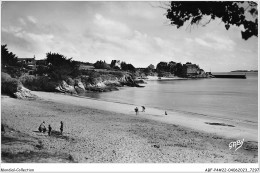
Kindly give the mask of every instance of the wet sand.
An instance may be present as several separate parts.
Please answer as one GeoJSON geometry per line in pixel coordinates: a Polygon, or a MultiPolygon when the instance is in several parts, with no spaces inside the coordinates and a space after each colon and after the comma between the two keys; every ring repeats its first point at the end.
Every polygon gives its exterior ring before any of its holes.
{"type": "Polygon", "coordinates": [[[40,97],[35,100],[18,100],[6,96],[2,96],[1,107],[1,120],[5,127],[6,132],[1,134],[2,143],[1,147],[2,151],[2,162],[9,162],[13,163],[22,162],[52,162],[113,163],[225,163],[258,163],[258,157],[257,138],[254,137],[257,132],[254,127],[236,122],[229,122],[225,120],[218,120],[192,115],[170,112],[165,116],[163,111],[147,107],[145,113],[139,111],[139,115],[135,115],[134,111],[134,107],[139,105],[128,105],[97,100],[83,98],[60,94],[40,92],[32,92],[40,97]],[[54,132],[50,135],[37,132],[38,127],[42,121],[45,121],[47,127],[50,123],[54,132]],[[243,146],[236,151],[228,147],[229,143],[238,140],[242,140],[242,136],[245,140],[243,146]],[[64,121],[64,134],[60,135],[59,131],[60,125],[60,121],[64,121]]]}

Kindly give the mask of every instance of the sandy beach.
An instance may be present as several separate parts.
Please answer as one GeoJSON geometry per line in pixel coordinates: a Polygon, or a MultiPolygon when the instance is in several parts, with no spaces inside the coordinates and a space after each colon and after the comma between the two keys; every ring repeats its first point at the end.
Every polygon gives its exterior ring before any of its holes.
{"type": "Polygon", "coordinates": [[[35,100],[20,100],[11,98],[7,96],[2,96],[1,107],[1,122],[5,127],[5,132],[1,135],[2,143],[2,162],[9,162],[13,163],[22,162],[52,162],[111,163],[225,163],[258,163],[257,125],[248,123],[244,123],[234,120],[220,119],[187,113],[175,112],[169,112],[166,116],[162,110],[147,107],[145,112],[140,112],[135,116],[134,107],[142,105],[132,105],[85,98],[56,93],[36,92],[31,92],[39,97],[35,100]],[[50,136],[46,133],[38,133],[38,127],[42,121],[46,121],[46,126],[51,125],[54,133],[50,136]],[[237,150],[229,149],[229,142],[245,139],[242,147],[237,150]],[[64,134],[60,135],[59,131],[60,125],[60,121],[64,121],[64,134]]]}
{"type": "Polygon", "coordinates": [[[187,78],[183,78],[175,76],[176,77],[160,77],[160,78],[157,76],[146,76],[148,77],[144,80],[148,81],[152,81],[165,80],[187,80],[187,78]]]}

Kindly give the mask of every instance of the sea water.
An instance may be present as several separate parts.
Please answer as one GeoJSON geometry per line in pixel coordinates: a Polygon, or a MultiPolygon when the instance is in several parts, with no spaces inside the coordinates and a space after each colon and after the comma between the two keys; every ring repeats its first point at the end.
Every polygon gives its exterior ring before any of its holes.
{"type": "Polygon", "coordinates": [[[90,97],[108,101],[124,103],[133,105],[133,108],[138,105],[141,110],[141,106],[152,107],[164,110],[181,112],[193,115],[209,116],[219,118],[224,118],[257,124],[258,122],[258,73],[247,73],[247,79],[218,78],[204,79],[177,80],[159,81],[148,81],[144,88],[128,87],[123,87],[118,91],[99,93],[86,94],[87,97],[90,97]]]}

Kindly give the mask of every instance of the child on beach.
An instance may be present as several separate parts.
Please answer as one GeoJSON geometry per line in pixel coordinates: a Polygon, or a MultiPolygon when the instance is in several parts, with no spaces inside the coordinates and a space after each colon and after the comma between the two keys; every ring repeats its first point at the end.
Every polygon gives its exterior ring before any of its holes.
{"type": "Polygon", "coordinates": [[[61,120],[60,125],[61,123],[60,130],[60,132],[62,136],[63,130],[63,122],[61,120]]]}
{"type": "Polygon", "coordinates": [[[138,113],[138,108],[136,106],[135,110],[137,116],[138,113]]]}

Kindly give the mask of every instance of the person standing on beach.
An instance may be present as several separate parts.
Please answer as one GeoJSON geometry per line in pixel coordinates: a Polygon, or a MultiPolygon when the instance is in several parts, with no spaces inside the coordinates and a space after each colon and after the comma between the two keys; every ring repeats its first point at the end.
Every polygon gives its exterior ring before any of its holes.
{"type": "Polygon", "coordinates": [[[136,106],[135,110],[137,116],[138,113],[138,108],[136,106]]]}
{"type": "Polygon", "coordinates": [[[165,110],[165,115],[167,115],[167,112],[165,110]]]}
{"type": "Polygon", "coordinates": [[[48,134],[50,137],[51,134],[52,128],[49,123],[48,130],[48,134]]]}
{"type": "Polygon", "coordinates": [[[145,112],[145,108],[146,107],[142,106],[142,112],[145,112]]]}
{"type": "Polygon", "coordinates": [[[61,136],[63,133],[63,122],[61,120],[60,125],[61,123],[60,130],[61,136]]]}

